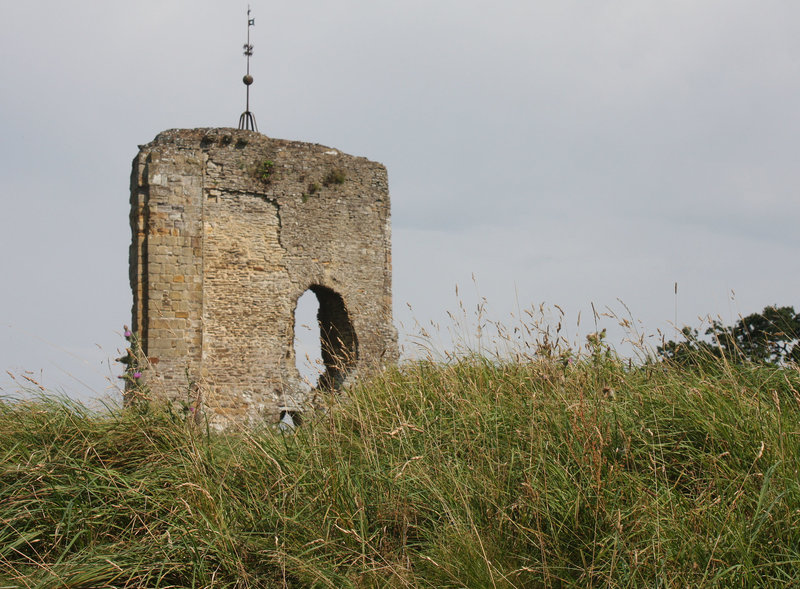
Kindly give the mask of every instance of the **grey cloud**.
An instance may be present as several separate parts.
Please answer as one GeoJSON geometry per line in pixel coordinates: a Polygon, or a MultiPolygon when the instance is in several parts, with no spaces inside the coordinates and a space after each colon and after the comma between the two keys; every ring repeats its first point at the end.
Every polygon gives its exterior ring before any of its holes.
{"type": "MultiPolygon", "coordinates": [[[[799,130],[800,5],[739,0],[655,4],[628,0],[552,2],[449,0],[307,2],[272,5],[254,0],[253,109],[265,134],[326,144],[385,163],[389,168],[395,228],[395,284],[399,318],[408,322],[403,303],[410,301],[422,318],[440,318],[454,300],[453,284],[469,285],[473,273],[499,316],[514,308],[515,300],[553,302],[586,313],[587,304],[612,305],[621,297],[652,331],[666,325],[674,313],[673,282],[680,282],[679,319],[688,322],[701,313],[750,313],[770,303],[794,304],[800,284],[793,271],[800,215],[795,145],[799,130]]],[[[128,179],[135,148],[165,128],[234,125],[244,107],[242,50],[245,5],[200,1],[116,3],[83,0],[69,3],[4,3],[0,8],[0,75],[5,82],[0,98],[0,192],[5,210],[0,222],[0,323],[14,323],[65,348],[89,350],[96,343],[112,357],[131,307],[127,283],[128,179]]],[[[21,357],[13,334],[0,339],[0,367],[49,365],[49,353],[27,344],[21,357]]]]}

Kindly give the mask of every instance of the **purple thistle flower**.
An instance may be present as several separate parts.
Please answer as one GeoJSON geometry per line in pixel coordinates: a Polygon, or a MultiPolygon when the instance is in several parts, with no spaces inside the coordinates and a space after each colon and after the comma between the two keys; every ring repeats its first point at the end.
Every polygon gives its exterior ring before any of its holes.
{"type": "Polygon", "coordinates": [[[131,331],[126,329],[124,332],[124,336],[127,340],[128,339],[132,337],[132,333],[131,331]]]}
{"type": "Polygon", "coordinates": [[[133,378],[135,379],[139,379],[141,376],[141,372],[137,371],[136,370],[133,374],[133,378]]]}

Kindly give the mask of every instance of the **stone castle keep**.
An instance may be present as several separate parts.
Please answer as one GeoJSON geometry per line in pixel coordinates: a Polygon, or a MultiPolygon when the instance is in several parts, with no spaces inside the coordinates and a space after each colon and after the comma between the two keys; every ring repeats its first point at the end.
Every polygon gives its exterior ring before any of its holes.
{"type": "Polygon", "coordinates": [[[387,173],[383,165],[320,145],[272,139],[253,131],[221,128],[165,131],[141,148],[133,163],[131,186],[131,222],[130,279],[133,292],[133,328],[149,361],[142,377],[155,392],[162,391],[171,401],[197,403],[214,426],[279,419],[281,412],[303,410],[314,393],[305,391],[296,366],[294,349],[295,311],[298,299],[310,289],[318,298],[321,347],[324,370],[317,387],[330,390],[371,369],[397,360],[397,335],[392,323],[390,213],[387,173]]]}

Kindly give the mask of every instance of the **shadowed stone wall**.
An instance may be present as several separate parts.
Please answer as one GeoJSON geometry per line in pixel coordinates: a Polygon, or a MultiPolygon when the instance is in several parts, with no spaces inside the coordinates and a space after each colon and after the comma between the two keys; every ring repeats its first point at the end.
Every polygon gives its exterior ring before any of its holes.
{"type": "Polygon", "coordinates": [[[130,254],[130,279],[133,292],[133,327],[150,362],[143,376],[154,392],[163,391],[172,401],[198,402],[214,426],[278,419],[282,409],[300,410],[310,401],[310,393],[304,392],[294,358],[294,316],[298,298],[310,288],[318,297],[322,355],[327,370],[320,379],[320,387],[335,388],[359,373],[397,360],[396,332],[392,323],[391,284],[390,207],[386,169],[380,164],[319,145],[273,139],[254,132],[226,129],[166,130],[141,148],[133,163],[131,187],[131,222],[133,238],[130,254]]]}

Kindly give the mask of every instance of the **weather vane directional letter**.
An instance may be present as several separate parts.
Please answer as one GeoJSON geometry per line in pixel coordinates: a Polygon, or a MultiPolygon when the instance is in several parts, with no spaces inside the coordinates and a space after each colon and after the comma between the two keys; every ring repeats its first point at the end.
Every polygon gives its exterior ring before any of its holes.
{"type": "Polygon", "coordinates": [[[243,78],[243,82],[246,87],[246,111],[240,115],[238,128],[258,132],[254,115],[249,111],[249,92],[250,86],[253,82],[253,78],[250,72],[250,58],[253,54],[253,46],[250,42],[250,29],[255,23],[255,19],[250,17],[251,11],[248,5],[247,16],[247,42],[243,47],[247,63],[247,70],[246,74],[243,78]]]}

